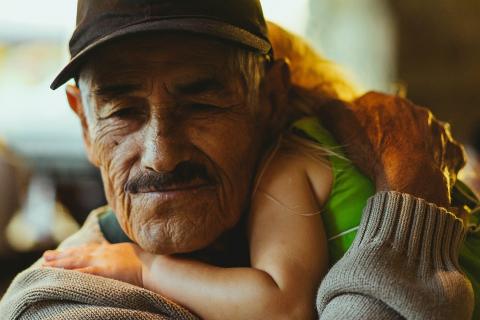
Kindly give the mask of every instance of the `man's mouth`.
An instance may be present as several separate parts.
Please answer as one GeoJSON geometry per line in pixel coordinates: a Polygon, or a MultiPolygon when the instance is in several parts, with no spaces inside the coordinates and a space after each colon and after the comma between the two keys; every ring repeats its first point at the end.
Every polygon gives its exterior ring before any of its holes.
{"type": "Polygon", "coordinates": [[[161,187],[157,186],[150,186],[140,187],[135,193],[141,194],[156,193],[177,193],[194,192],[203,189],[207,189],[215,187],[212,183],[204,181],[193,181],[189,183],[175,184],[161,187]]]}

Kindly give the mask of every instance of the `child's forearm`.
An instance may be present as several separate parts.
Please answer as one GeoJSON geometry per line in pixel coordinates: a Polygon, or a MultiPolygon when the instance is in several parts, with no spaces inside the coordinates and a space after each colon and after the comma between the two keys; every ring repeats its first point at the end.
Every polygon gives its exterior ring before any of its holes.
{"type": "Polygon", "coordinates": [[[310,319],[314,316],[313,301],[302,306],[297,304],[299,292],[284,292],[269,274],[263,271],[251,268],[236,268],[228,269],[215,267],[194,261],[165,256],[158,256],[146,254],[141,257],[144,265],[143,278],[144,288],[156,292],[169,298],[191,310],[202,318],[210,320],[221,319],[310,319]]]}

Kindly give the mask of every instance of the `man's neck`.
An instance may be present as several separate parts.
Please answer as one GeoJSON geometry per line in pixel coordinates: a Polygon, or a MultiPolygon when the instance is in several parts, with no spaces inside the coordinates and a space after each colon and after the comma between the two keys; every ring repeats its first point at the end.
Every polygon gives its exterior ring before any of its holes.
{"type": "Polygon", "coordinates": [[[250,267],[250,260],[248,242],[246,235],[246,214],[244,214],[240,222],[232,229],[227,231],[221,236],[211,245],[204,249],[191,253],[179,255],[181,257],[197,260],[213,265],[226,268],[233,267],[250,267]]]}

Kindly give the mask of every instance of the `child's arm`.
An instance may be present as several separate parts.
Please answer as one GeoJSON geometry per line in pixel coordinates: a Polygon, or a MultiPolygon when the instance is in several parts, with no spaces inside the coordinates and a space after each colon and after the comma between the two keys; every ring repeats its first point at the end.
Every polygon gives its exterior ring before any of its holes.
{"type": "Polygon", "coordinates": [[[252,267],[227,269],[215,267],[198,262],[174,257],[148,254],[133,245],[110,245],[103,248],[78,249],[60,253],[46,253],[47,266],[69,268],[130,282],[139,285],[170,298],[206,319],[313,319],[315,315],[314,306],[316,290],[326,270],[327,264],[326,241],[320,215],[306,216],[297,215],[268,197],[273,197],[292,209],[293,207],[301,213],[318,212],[317,197],[310,184],[306,170],[306,165],[300,157],[293,158],[277,156],[271,164],[262,180],[258,194],[253,201],[249,234],[252,267]]]}

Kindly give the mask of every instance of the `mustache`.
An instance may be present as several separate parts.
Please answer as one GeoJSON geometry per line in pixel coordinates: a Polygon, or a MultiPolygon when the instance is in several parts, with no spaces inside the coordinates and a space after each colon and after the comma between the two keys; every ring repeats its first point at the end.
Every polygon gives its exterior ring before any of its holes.
{"type": "Polygon", "coordinates": [[[212,184],[215,182],[214,178],[210,175],[205,165],[189,161],[185,161],[178,164],[173,171],[164,173],[154,172],[155,171],[144,172],[132,178],[125,184],[124,191],[130,193],[138,193],[144,190],[154,190],[159,191],[172,189],[172,188],[188,184],[199,180],[203,181],[207,184],[212,184]]]}

